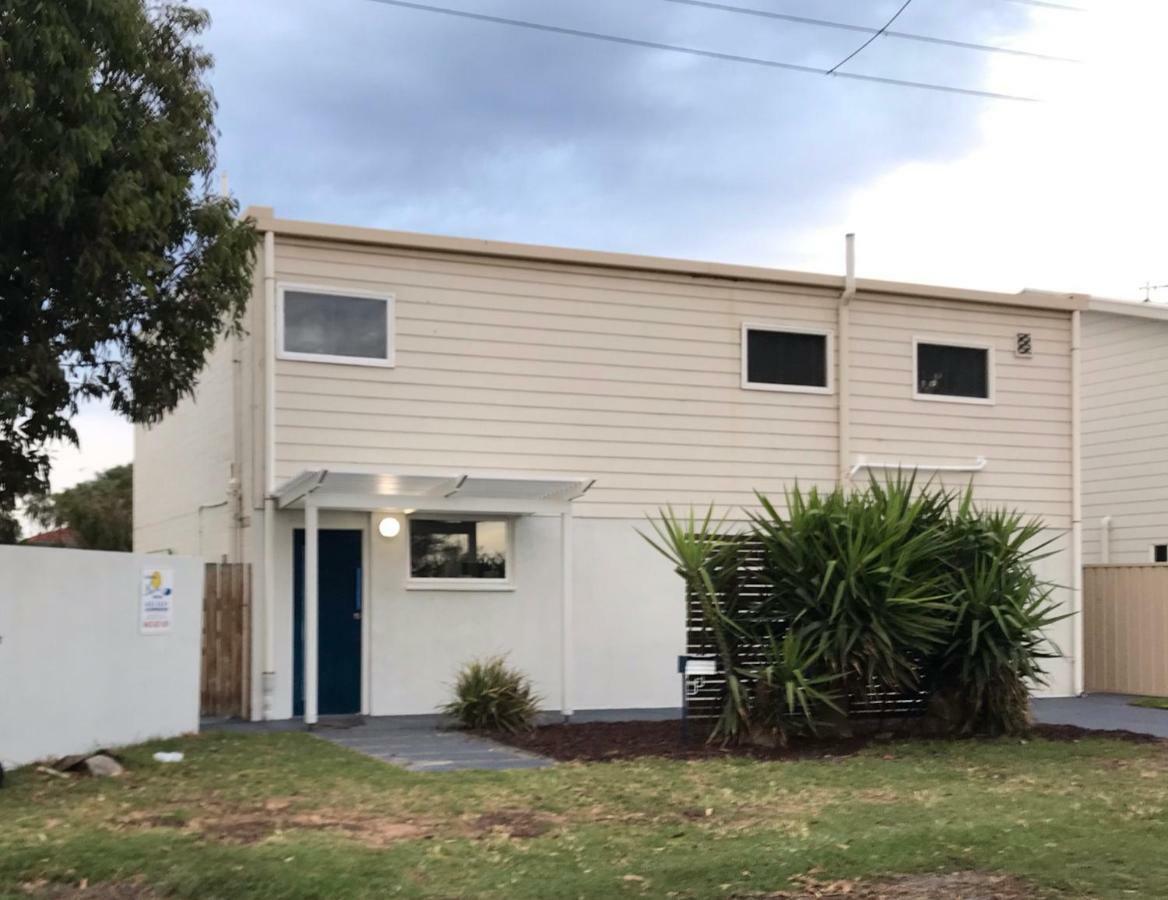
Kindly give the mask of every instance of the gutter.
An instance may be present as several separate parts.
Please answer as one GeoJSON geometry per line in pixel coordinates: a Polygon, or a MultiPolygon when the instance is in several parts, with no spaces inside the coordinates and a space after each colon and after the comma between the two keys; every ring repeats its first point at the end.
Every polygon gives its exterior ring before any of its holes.
{"type": "Polygon", "coordinates": [[[263,256],[264,286],[264,320],[263,324],[264,344],[264,471],[263,586],[262,717],[266,721],[273,718],[276,674],[275,669],[275,508],[275,377],[276,339],[275,232],[270,229],[264,233],[263,256]]]}
{"type": "Polygon", "coordinates": [[[850,464],[850,367],[849,363],[850,343],[850,305],[856,294],[855,259],[855,233],[847,233],[846,238],[846,272],[844,289],[839,298],[838,311],[838,343],[836,354],[838,369],[838,484],[846,489],[851,483],[855,470],[850,464]]]}
{"type": "Polygon", "coordinates": [[[1072,562],[1072,625],[1071,650],[1073,695],[1078,696],[1084,694],[1083,647],[1084,643],[1083,610],[1082,493],[1082,424],[1081,401],[1082,381],[1081,372],[1082,314],[1078,309],[1072,313],[1071,345],[1071,365],[1072,509],[1071,546],[1072,562]]]}

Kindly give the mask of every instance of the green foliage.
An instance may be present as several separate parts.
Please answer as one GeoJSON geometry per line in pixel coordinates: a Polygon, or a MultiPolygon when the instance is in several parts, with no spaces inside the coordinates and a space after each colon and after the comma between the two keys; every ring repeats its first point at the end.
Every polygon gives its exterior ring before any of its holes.
{"type": "Polygon", "coordinates": [[[50,465],[47,442],[77,439],[69,420],[81,401],[100,399],[136,423],[155,423],[191,390],[219,334],[238,327],[248,297],[258,237],[251,223],[236,221],[237,204],[210,193],[215,164],[214,100],[205,78],[212,58],[192,41],[209,23],[206,13],[175,4],[146,5],[145,0],[1,0],[0,5],[0,299],[0,514],[12,511],[18,497],[45,492],[50,465]]]}
{"type": "Polygon", "coordinates": [[[948,734],[1016,734],[1028,727],[1030,683],[1043,683],[1042,660],[1057,655],[1042,633],[1057,620],[1051,585],[1042,581],[1033,568],[1048,552],[1040,521],[1027,521],[1016,513],[975,508],[970,491],[963,495],[930,485],[919,487],[912,475],[899,474],[854,492],[788,491],[785,514],[759,494],[760,512],[750,514],[752,540],[763,548],[762,576],[769,589],[763,599],[744,604],[739,595],[738,558],[743,536],[721,536],[710,511],[700,523],[665,510],[653,524],[659,539],[651,542],[672,561],[709,622],[728,684],[726,705],[711,737],[734,740],[770,733],[782,742],[792,733],[815,730],[828,718],[840,722],[850,706],[880,692],[928,693],[934,718],[948,734]],[[764,664],[744,666],[745,650],[763,647],[764,664]]]}
{"type": "Polygon", "coordinates": [[[29,502],[28,513],[44,527],[69,527],[77,533],[82,547],[97,550],[132,551],[132,466],[128,464],[103,471],[92,479],[60,492],[29,502]]]}
{"type": "Polygon", "coordinates": [[[671,562],[686,584],[688,593],[701,604],[704,620],[709,628],[720,659],[721,671],[727,681],[723,708],[713,734],[728,740],[736,740],[746,735],[751,729],[747,691],[742,682],[733,648],[737,637],[745,633],[738,622],[735,588],[738,582],[738,541],[721,533],[726,520],[714,522],[712,506],[699,523],[691,509],[688,518],[679,518],[670,507],[662,510],[657,520],[650,519],[656,538],[642,533],[642,537],[671,562]]]}
{"type": "Polygon", "coordinates": [[[470,662],[459,671],[454,687],[454,699],[442,707],[442,712],[453,719],[463,728],[479,730],[517,732],[533,728],[539,710],[540,698],[535,694],[529,678],[517,670],[508,666],[504,657],[496,656],[470,662]]]}
{"type": "Polygon", "coordinates": [[[753,723],[756,740],[763,731],[773,734],[779,743],[785,745],[791,735],[806,732],[817,733],[821,716],[828,710],[842,714],[834,686],[839,680],[820,663],[824,652],[794,629],[788,629],[780,640],[769,634],[767,660],[766,665],[747,673],[753,688],[753,723]]]}

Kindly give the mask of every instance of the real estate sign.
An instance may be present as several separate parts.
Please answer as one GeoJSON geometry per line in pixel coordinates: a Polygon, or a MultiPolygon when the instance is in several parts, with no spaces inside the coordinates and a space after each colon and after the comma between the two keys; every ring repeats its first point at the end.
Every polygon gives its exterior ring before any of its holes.
{"type": "Polygon", "coordinates": [[[143,569],[140,593],[140,630],[142,634],[158,634],[170,631],[173,621],[173,569],[147,567],[143,569]]]}

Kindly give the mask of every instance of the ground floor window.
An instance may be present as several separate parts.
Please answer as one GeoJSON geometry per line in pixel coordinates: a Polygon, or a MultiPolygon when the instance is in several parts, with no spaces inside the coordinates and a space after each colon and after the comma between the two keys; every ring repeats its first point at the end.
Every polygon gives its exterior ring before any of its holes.
{"type": "Polygon", "coordinates": [[[510,523],[506,520],[441,520],[416,518],[409,521],[410,541],[410,578],[416,580],[447,579],[505,581],[510,576],[510,523]]]}

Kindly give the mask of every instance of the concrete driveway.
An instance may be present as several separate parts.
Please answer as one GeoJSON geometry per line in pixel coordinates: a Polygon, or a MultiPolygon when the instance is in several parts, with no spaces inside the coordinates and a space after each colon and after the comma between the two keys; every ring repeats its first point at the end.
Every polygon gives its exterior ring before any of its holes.
{"type": "Polygon", "coordinates": [[[1032,701],[1036,721],[1045,724],[1063,724],[1098,730],[1121,730],[1154,735],[1168,739],[1168,710],[1149,709],[1128,705],[1133,696],[1097,694],[1074,698],[1036,699],[1032,701]]]}

